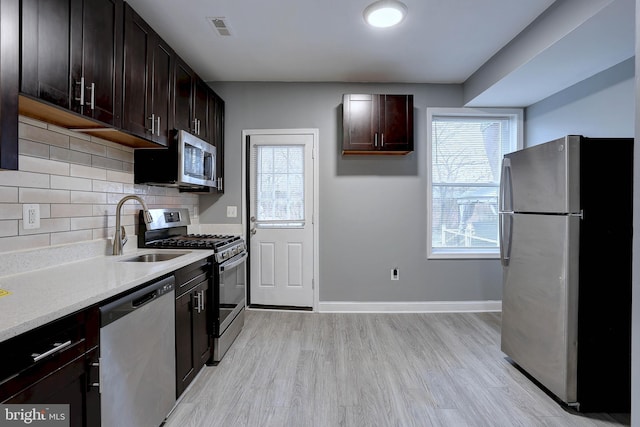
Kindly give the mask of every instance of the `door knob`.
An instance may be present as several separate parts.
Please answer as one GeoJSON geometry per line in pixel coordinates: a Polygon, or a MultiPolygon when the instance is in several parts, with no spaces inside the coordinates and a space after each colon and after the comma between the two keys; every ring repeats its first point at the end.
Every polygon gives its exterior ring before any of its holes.
{"type": "Polygon", "coordinates": [[[252,235],[255,235],[257,232],[256,228],[252,228],[254,229],[250,229],[252,230],[250,231],[252,235]]]}
{"type": "Polygon", "coordinates": [[[250,219],[251,222],[256,222],[256,218],[255,216],[251,216],[250,219]]]}

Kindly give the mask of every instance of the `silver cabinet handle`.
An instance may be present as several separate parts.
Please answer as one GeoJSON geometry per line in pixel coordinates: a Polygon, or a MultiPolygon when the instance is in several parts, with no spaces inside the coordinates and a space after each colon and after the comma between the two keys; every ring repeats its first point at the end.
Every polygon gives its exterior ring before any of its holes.
{"type": "Polygon", "coordinates": [[[86,105],[89,105],[92,110],[95,108],[95,83],[91,83],[91,86],[89,86],[86,88],[91,90],[91,95],[90,102],[86,105]]]}
{"type": "Polygon", "coordinates": [[[157,118],[157,136],[162,136],[160,135],[161,123],[161,119],[159,115],[157,118]]]}
{"type": "Polygon", "coordinates": [[[197,314],[201,312],[201,296],[200,292],[196,292],[198,293],[193,294],[193,296],[195,300],[196,307],[194,308],[197,310],[197,314]]]}
{"type": "Polygon", "coordinates": [[[37,362],[71,345],[72,341],[70,340],[63,343],[53,343],[54,347],[51,349],[41,354],[35,353],[31,355],[33,359],[34,362],[37,362]]]}
{"type": "Polygon", "coordinates": [[[198,121],[199,120],[195,119],[193,121],[193,132],[194,134],[198,134],[198,128],[197,123],[198,125],[198,121]]]}
{"type": "Polygon", "coordinates": [[[384,133],[381,133],[381,148],[384,147],[384,133]]]}
{"type": "Polygon", "coordinates": [[[222,191],[223,189],[223,179],[224,178],[221,177],[217,178],[217,189],[218,191],[222,191]]]}
{"type": "Polygon", "coordinates": [[[75,82],[75,84],[80,86],[80,97],[74,98],[77,102],[78,100],[80,104],[82,106],[84,106],[85,101],[84,100],[84,91],[85,87],[84,82],[84,77],[81,77],[80,81],[79,82],[75,82]]]}
{"type": "Polygon", "coordinates": [[[202,292],[201,303],[202,307],[202,311],[205,311],[206,307],[206,303],[205,292],[204,290],[200,292],[202,292]]]}
{"type": "Polygon", "coordinates": [[[150,121],[151,121],[151,126],[146,130],[149,132],[153,135],[154,133],[155,115],[153,112],[151,116],[146,119],[150,121]]]}
{"type": "Polygon", "coordinates": [[[374,147],[377,147],[378,143],[378,133],[376,133],[378,132],[374,133],[374,147]]]}

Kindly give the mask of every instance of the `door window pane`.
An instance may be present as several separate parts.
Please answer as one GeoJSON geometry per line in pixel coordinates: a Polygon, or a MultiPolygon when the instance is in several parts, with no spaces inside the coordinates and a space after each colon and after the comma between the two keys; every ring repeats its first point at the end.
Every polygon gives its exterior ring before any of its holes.
{"type": "Polygon", "coordinates": [[[273,146],[259,145],[256,148],[256,225],[260,227],[301,227],[304,223],[304,145],[291,145],[273,146]]]}

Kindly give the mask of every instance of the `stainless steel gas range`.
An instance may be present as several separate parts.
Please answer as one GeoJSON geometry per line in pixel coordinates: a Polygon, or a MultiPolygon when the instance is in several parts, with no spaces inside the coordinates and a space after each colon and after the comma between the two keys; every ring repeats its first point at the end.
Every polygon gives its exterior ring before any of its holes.
{"type": "Polygon", "coordinates": [[[239,236],[211,234],[188,234],[187,230],[190,220],[188,209],[182,208],[172,208],[168,209],[149,209],[154,220],[147,226],[141,218],[138,227],[138,248],[173,249],[206,249],[214,251],[212,275],[214,279],[211,294],[206,298],[211,302],[207,305],[213,308],[210,320],[214,346],[212,363],[215,364],[220,361],[242,329],[244,321],[246,278],[246,263],[247,253],[245,241],[239,236]]]}

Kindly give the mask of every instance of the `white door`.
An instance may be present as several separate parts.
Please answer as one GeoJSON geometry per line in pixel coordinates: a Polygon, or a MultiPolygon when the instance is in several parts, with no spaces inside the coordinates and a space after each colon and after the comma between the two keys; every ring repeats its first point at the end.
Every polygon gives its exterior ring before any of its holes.
{"type": "Polygon", "coordinates": [[[314,233],[313,214],[314,210],[313,159],[314,133],[296,134],[256,134],[247,137],[250,155],[249,160],[249,192],[250,298],[250,305],[290,306],[295,307],[313,307],[314,295],[313,285],[314,269],[314,233]]]}

